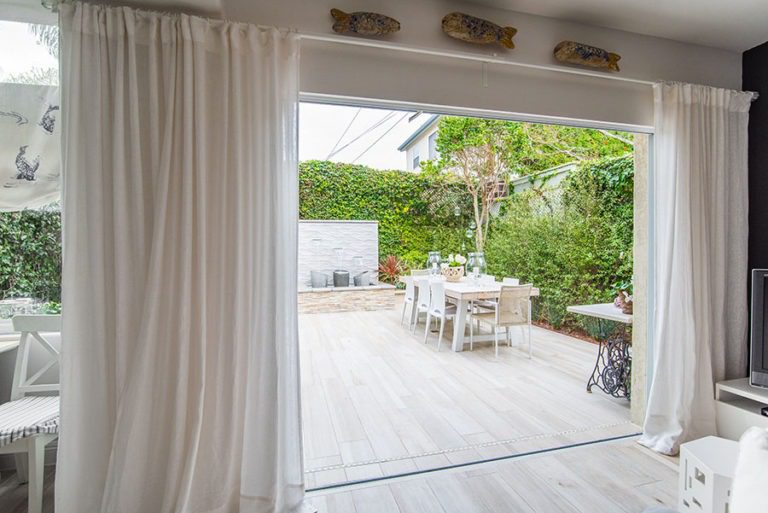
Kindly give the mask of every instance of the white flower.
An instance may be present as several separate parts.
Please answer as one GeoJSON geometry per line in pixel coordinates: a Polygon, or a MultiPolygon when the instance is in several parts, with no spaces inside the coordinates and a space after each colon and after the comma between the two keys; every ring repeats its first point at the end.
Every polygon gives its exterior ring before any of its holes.
{"type": "Polygon", "coordinates": [[[467,260],[465,257],[459,254],[458,253],[455,257],[456,261],[457,262],[462,265],[466,264],[467,260]]]}
{"type": "Polygon", "coordinates": [[[454,256],[455,258],[454,254],[449,254],[448,256],[448,260],[449,262],[453,262],[454,260],[454,256]]]}

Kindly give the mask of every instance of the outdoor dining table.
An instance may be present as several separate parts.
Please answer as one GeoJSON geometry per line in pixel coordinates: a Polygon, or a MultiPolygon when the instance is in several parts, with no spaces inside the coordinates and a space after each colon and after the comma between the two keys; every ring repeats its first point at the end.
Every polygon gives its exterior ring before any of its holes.
{"type": "MultiPolygon", "coordinates": [[[[484,282],[478,281],[471,277],[464,277],[458,282],[449,282],[441,276],[436,277],[424,276],[401,276],[399,281],[406,283],[410,280],[415,280],[414,285],[417,289],[423,286],[429,286],[429,281],[437,279],[443,281],[445,285],[445,295],[458,307],[453,323],[452,351],[461,352],[465,342],[468,313],[470,302],[480,300],[498,300],[503,283],[499,282],[484,282]]],[[[494,335],[487,335],[475,334],[474,342],[492,340],[494,335]]],[[[413,323],[417,310],[415,303],[411,311],[411,325],[413,323]]],[[[539,296],[539,289],[534,287],[531,291],[531,296],[539,296]]]]}

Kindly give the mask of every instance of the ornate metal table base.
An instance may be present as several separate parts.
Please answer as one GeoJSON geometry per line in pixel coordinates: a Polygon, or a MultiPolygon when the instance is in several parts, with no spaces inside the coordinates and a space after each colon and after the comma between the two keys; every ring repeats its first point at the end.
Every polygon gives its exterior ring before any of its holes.
{"type": "Polygon", "coordinates": [[[609,339],[600,341],[599,350],[594,369],[587,385],[587,391],[591,392],[592,387],[595,386],[604,392],[618,398],[625,397],[629,400],[631,389],[631,342],[625,337],[620,335],[609,339]]]}

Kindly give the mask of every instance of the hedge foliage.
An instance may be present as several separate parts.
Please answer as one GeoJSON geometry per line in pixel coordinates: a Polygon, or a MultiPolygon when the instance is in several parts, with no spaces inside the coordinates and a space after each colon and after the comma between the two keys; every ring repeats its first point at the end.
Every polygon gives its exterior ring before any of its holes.
{"type": "Polygon", "coordinates": [[[50,208],[0,213],[0,298],[17,297],[31,297],[46,302],[60,302],[61,298],[60,280],[61,276],[61,218],[59,209],[55,206],[50,208]]]}
{"type": "Polygon", "coordinates": [[[323,161],[305,161],[300,164],[300,218],[315,220],[379,220],[379,260],[389,255],[399,256],[408,267],[424,267],[429,251],[436,250],[446,254],[456,252],[473,243],[473,239],[466,239],[465,231],[471,220],[471,200],[463,185],[443,177],[400,171],[377,170],[363,166],[323,161]],[[455,210],[458,205],[459,211],[458,217],[455,210]]]}
{"type": "MultiPolygon", "coordinates": [[[[569,318],[564,308],[570,304],[612,301],[617,283],[630,281],[632,276],[633,204],[634,167],[631,156],[592,162],[577,169],[555,190],[532,189],[512,196],[503,203],[500,216],[493,218],[485,251],[490,273],[499,276],[513,276],[535,284],[541,289],[536,316],[558,327],[567,322],[577,322],[590,331],[595,329],[585,319],[569,318]]],[[[411,267],[423,267],[430,249],[446,253],[471,251],[473,240],[464,234],[471,220],[470,198],[461,184],[439,176],[398,171],[382,171],[361,166],[320,161],[308,161],[300,163],[300,218],[308,219],[379,220],[379,258],[395,254],[411,267]]],[[[60,302],[61,250],[61,226],[59,210],[54,208],[0,214],[0,297],[33,297],[45,302],[60,302]]]]}
{"type": "Polygon", "coordinates": [[[625,156],[582,165],[560,184],[559,190],[542,191],[533,189],[514,195],[507,200],[504,214],[493,221],[485,251],[490,273],[501,276],[512,276],[534,284],[542,290],[535,316],[559,329],[566,322],[576,323],[595,335],[596,326],[590,320],[567,314],[566,307],[571,304],[611,302],[615,296],[617,283],[631,282],[632,276],[633,208],[633,188],[634,168],[632,156],[625,156]]]}

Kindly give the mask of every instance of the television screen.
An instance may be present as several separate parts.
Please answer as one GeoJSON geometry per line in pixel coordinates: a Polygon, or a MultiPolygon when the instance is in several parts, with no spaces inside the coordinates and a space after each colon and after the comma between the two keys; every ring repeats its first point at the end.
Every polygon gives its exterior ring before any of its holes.
{"type": "Polygon", "coordinates": [[[768,335],[768,269],[753,269],[752,274],[751,332],[750,369],[750,383],[756,386],[768,387],[768,345],[765,340],[768,335]]]}
{"type": "Polygon", "coordinates": [[[762,338],[760,342],[761,347],[758,346],[759,360],[757,363],[760,368],[768,372],[768,348],[768,344],[766,344],[766,334],[768,334],[768,311],[765,310],[768,309],[768,271],[762,275],[763,287],[763,323],[762,338]]]}

